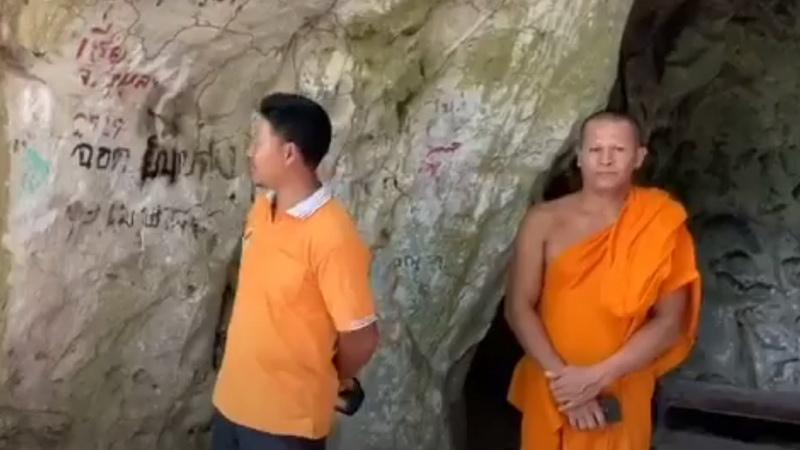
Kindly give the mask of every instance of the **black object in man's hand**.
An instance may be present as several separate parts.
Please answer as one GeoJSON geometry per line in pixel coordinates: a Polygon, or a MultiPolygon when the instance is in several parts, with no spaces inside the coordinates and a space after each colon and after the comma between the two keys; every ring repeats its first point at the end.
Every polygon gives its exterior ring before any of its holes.
{"type": "Polygon", "coordinates": [[[349,380],[342,380],[338,396],[338,400],[335,408],[337,412],[348,416],[352,416],[360,409],[365,397],[365,393],[358,379],[356,377],[349,380]]]}

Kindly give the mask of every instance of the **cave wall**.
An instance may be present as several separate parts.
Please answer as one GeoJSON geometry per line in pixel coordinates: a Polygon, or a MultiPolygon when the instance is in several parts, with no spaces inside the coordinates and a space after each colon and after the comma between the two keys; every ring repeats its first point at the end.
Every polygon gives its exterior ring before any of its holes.
{"type": "Polygon", "coordinates": [[[750,390],[800,393],[800,236],[796,233],[800,217],[800,156],[797,152],[800,135],[795,125],[800,117],[800,54],[797,1],[758,0],[754,1],[674,2],[665,12],[669,17],[652,21],[663,26],[650,29],[651,43],[642,47],[643,38],[623,46],[623,70],[627,107],[642,120],[649,134],[652,157],[648,175],[649,181],[673,191],[689,209],[705,286],[705,298],[699,342],[690,360],[676,375],[683,378],[712,382],[750,390]]]}
{"type": "Polygon", "coordinates": [[[0,147],[10,200],[1,210],[9,274],[0,291],[4,303],[0,360],[0,449],[152,449],[205,448],[215,335],[229,262],[233,259],[250,193],[244,157],[252,109],[263,94],[277,90],[297,90],[319,100],[331,113],[335,127],[334,147],[320,171],[353,213],[376,254],[373,279],[383,332],[382,348],[363,376],[369,397],[361,414],[339,424],[338,449],[447,450],[451,403],[460,395],[470,352],[486,331],[498,303],[506,252],[534,185],[580,117],[603,104],[613,80],[620,38],[631,0],[520,1],[220,0],[6,0],[0,3],[3,138],[0,147]]]}

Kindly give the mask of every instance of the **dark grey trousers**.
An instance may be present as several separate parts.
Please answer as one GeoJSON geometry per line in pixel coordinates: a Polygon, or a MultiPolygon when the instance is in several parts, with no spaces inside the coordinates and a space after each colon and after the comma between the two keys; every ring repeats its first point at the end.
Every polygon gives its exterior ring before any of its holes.
{"type": "Polygon", "coordinates": [[[312,440],[298,437],[273,435],[235,424],[229,420],[217,411],[214,418],[212,428],[212,450],[325,450],[325,439],[317,440],[312,440]]]}

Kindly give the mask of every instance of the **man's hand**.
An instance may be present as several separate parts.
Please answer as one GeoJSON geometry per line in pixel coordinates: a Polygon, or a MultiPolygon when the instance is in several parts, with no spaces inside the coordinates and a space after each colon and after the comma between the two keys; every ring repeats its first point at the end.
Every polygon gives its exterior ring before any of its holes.
{"type": "Polygon", "coordinates": [[[356,383],[354,378],[348,378],[350,379],[345,379],[339,380],[339,387],[338,392],[340,393],[352,390],[356,387],[356,383]]]}
{"type": "Polygon", "coordinates": [[[597,400],[590,400],[590,401],[577,407],[566,413],[570,426],[575,429],[583,431],[588,431],[605,427],[606,425],[604,414],[597,400]]]}
{"type": "Polygon", "coordinates": [[[337,402],[335,406],[335,410],[340,413],[350,416],[354,415],[360,408],[365,398],[365,394],[360,383],[356,378],[345,380],[340,380],[340,383],[337,402]]]}
{"type": "Polygon", "coordinates": [[[594,400],[610,382],[606,374],[596,366],[583,367],[575,366],[568,366],[558,371],[545,373],[550,381],[550,390],[558,405],[561,412],[568,411],[581,407],[594,400]]]}

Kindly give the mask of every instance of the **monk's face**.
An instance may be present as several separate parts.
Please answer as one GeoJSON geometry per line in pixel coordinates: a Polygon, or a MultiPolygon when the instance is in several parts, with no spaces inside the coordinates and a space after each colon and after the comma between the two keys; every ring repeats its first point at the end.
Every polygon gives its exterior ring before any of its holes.
{"type": "Polygon", "coordinates": [[[639,144],[636,131],[631,124],[623,120],[608,118],[599,118],[586,124],[583,133],[581,147],[578,153],[578,164],[581,170],[584,188],[601,191],[611,191],[627,188],[632,184],[634,172],[640,167],[646,154],[646,149],[639,144]]]}

